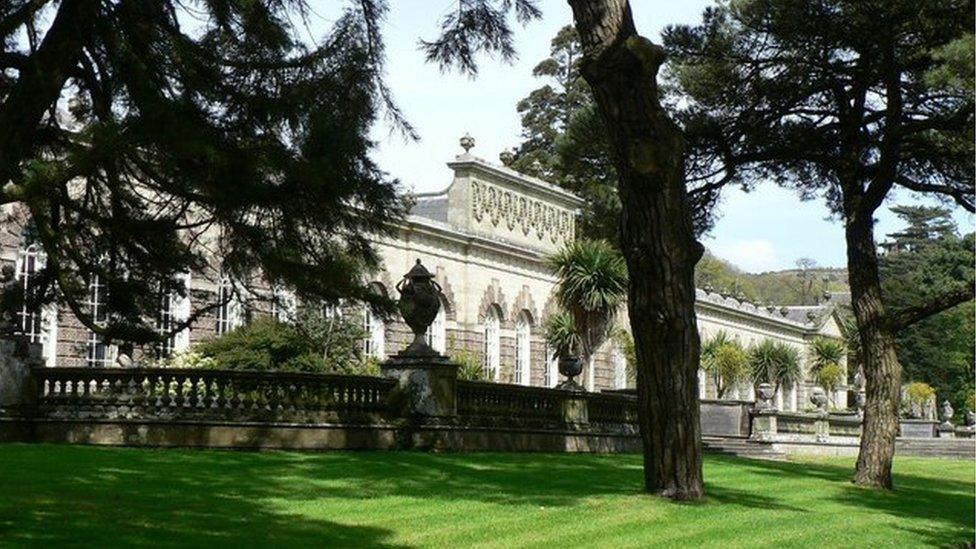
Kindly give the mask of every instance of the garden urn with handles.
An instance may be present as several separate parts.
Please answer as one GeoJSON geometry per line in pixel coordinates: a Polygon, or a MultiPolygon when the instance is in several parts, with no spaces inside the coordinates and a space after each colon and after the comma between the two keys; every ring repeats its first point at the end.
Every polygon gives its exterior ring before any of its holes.
{"type": "Polygon", "coordinates": [[[442,290],[439,284],[434,280],[434,276],[422,265],[419,258],[416,263],[396,286],[400,296],[398,303],[398,309],[404,320],[411,329],[414,335],[414,341],[400,354],[418,356],[439,354],[426,343],[425,335],[429,327],[436,317],[441,306],[441,300],[442,290]]]}

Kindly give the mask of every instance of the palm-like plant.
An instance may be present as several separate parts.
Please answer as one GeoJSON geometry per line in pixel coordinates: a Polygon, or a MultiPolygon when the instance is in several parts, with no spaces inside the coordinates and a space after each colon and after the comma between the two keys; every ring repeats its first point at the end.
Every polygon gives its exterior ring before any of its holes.
{"type": "Polygon", "coordinates": [[[847,351],[847,346],[844,341],[834,338],[818,337],[811,342],[810,349],[810,369],[818,383],[827,391],[828,400],[832,402],[832,394],[843,384],[844,378],[843,368],[841,364],[847,351]]]}
{"type": "Polygon", "coordinates": [[[779,391],[781,387],[790,387],[801,380],[802,368],[799,352],[793,347],[784,343],[774,341],[770,339],[766,339],[749,350],[749,359],[752,372],[752,377],[755,383],[768,383],[774,386],[775,393],[779,391]]]}
{"type": "MultiPolygon", "coordinates": [[[[604,240],[580,239],[567,245],[557,253],[547,258],[547,263],[559,279],[555,296],[560,308],[570,316],[576,335],[574,354],[578,353],[584,364],[588,363],[595,350],[607,339],[615,315],[626,298],[627,280],[627,268],[618,250],[604,240]]],[[[555,347],[559,347],[559,341],[549,341],[555,347]]]]}
{"type": "Polygon", "coordinates": [[[815,374],[825,367],[832,364],[839,366],[846,353],[845,343],[838,339],[822,337],[818,337],[811,342],[810,349],[810,361],[811,371],[815,374]]]}
{"type": "Polygon", "coordinates": [[[701,356],[701,366],[713,378],[719,399],[724,397],[728,389],[749,378],[750,374],[750,367],[748,355],[739,342],[721,330],[702,345],[701,356]]]}

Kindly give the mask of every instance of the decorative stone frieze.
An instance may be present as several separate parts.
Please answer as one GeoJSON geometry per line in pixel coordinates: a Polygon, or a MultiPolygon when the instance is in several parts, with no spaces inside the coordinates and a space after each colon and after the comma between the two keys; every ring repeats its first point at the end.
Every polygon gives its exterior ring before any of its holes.
{"type": "Polygon", "coordinates": [[[531,197],[525,196],[511,190],[480,181],[470,181],[470,209],[473,219],[479,223],[488,223],[494,228],[503,227],[509,231],[518,232],[527,237],[532,236],[540,241],[547,241],[553,244],[559,244],[574,240],[575,226],[574,215],[569,211],[531,197]]]}

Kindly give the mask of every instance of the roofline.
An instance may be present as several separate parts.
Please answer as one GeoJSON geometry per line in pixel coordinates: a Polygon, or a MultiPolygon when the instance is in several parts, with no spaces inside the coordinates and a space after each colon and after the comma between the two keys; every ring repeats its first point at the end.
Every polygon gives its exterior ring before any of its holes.
{"type": "Polygon", "coordinates": [[[571,202],[575,206],[579,207],[585,204],[584,200],[573,193],[553,184],[536,177],[525,174],[504,166],[499,166],[469,154],[457,155],[455,160],[447,163],[447,166],[455,170],[459,168],[470,167],[477,167],[496,176],[513,183],[530,183],[534,188],[552,196],[571,202]]]}

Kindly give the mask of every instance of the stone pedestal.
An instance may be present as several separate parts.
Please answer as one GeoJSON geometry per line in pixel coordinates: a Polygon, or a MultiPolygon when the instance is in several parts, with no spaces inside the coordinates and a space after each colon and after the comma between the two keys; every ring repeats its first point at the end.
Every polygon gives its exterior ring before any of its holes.
{"type": "Polygon", "coordinates": [[[381,364],[381,376],[398,380],[398,386],[391,397],[393,401],[401,406],[403,412],[414,417],[451,417],[457,415],[456,388],[458,367],[448,357],[434,354],[421,356],[397,355],[381,364]]]}
{"type": "Polygon", "coordinates": [[[939,425],[937,430],[939,438],[955,438],[956,432],[955,426],[948,422],[946,422],[940,425],[939,425]]]}
{"type": "Polygon", "coordinates": [[[775,409],[768,409],[755,412],[752,418],[752,426],[750,439],[758,441],[772,441],[777,433],[777,418],[775,409]]]}
{"type": "Polygon", "coordinates": [[[563,420],[567,425],[578,424],[588,424],[588,402],[581,393],[578,397],[570,397],[564,400],[562,410],[563,416],[563,420]]]}
{"type": "Polygon", "coordinates": [[[36,403],[37,396],[37,388],[31,373],[31,368],[43,366],[42,347],[39,343],[29,343],[25,338],[0,338],[0,415],[16,415],[29,412],[36,403]]]}
{"type": "Polygon", "coordinates": [[[821,411],[817,415],[814,426],[815,438],[817,442],[828,442],[830,437],[829,420],[829,413],[821,411]]]}

